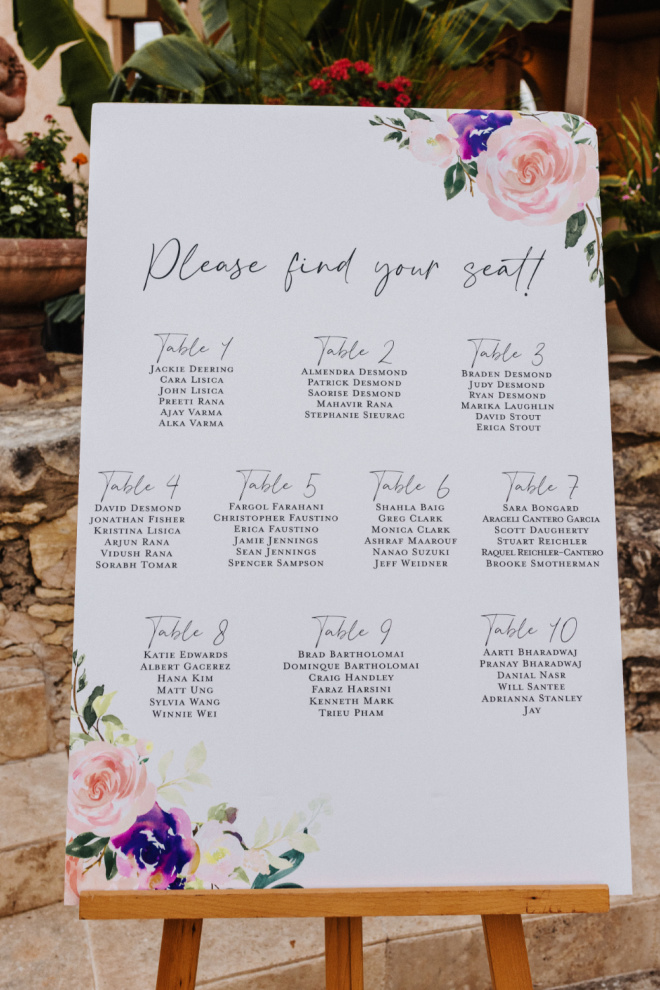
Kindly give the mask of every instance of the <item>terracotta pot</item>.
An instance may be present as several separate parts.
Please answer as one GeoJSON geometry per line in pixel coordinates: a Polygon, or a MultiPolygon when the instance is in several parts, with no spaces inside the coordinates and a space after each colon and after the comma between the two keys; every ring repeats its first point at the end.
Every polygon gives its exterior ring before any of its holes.
{"type": "Polygon", "coordinates": [[[633,284],[633,288],[630,295],[616,302],[620,313],[627,326],[636,337],[653,349],[660,350],[660,283],[651,260],[645,260],[640,265],[633,284]]]}
{"type": "Polygon", "coordinates": [[[74,291],[85,282],[86,239],[4,239],[0,238],[0,382],[13,386],[20,380],[37,384],[42,376],[52,381],[57,369],[47,359],[41,343],[41,333],[44,322],[43,303],[74,291]]]}

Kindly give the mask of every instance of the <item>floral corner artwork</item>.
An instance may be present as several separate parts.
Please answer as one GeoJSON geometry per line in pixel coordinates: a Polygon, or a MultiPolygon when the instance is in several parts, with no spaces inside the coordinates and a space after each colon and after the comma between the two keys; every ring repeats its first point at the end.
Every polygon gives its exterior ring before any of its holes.
{"type": "Polygon", "coordinates": [[[278,823],[272,829],[265,817],[257,827],[252,842],[245,841],[237,809],[223,802],[210,806],[204,821],[193,821],[184,808],[184,792],[214,785],[202,769],[207,757],[204,742],[197,743],[184,758],[182,772],[172,775],[169,768],[177,762],[174,751],[166,752],[157,763],[156,784],[151,776],[153,745],[132,735],[110,708],[117,692],[106,693],[102,684],[89,689],[84,654],[73,652],[72,723],[76,730],[71,732],[65,882],[65,904],[77,904],[81,890],[198,889],[292,887],[301,885],[282,881],[300,867],[306,855],[318,850],[319,817],[331,814],[329,800],[323,796],[309,802],[307,812],[293,812],[285,826],[278,823]]]}
{"type": "Polygon", "coordinates": [[[464,191],[474,197],[476,191],[485,196],[492,212],[502,219],[532,226],[565,224],[565,248],[574,248],[585,234],[584,250],[590,280],[603,287],[601,216],[596,216],[588,202],[599,194],[599,178],[595,131],[580,117],[570,114],[523,113],[515,111],[468,110],[434,116],[406,107],[403,111],[405,118],[373,116],[371,126],[388,128],[384,140],[396,142],[400,149],[407,149],[418,161],[438,167],[444,171],[444,191],[448,201],[464,191]]]}

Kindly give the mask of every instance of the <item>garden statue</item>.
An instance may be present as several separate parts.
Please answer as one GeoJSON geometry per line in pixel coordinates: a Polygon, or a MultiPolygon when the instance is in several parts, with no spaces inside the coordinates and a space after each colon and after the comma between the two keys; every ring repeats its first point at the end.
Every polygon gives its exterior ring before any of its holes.
{"type": "Polygon", "coordinates": [[[25,154],[25,147],[21,142],[10,140],[7,134],[6,127],[7,123],[17,120],[24,113],[27,82],[25,71],[14,50],[5,39],[0,38],[0,157],[23,158],[25,154]]]}

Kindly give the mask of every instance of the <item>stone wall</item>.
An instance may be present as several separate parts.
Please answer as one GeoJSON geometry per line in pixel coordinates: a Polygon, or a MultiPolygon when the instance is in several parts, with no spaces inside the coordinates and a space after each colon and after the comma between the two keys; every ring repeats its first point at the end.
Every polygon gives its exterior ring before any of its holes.
{"type": "Polygon", "coordinates": [[[70,659],[72,644],[80,416],[80,358],[60,356],[61,372],[68,387],[42,397],[28,393],[10,397],[14,404],[2,408],[2,440],[0,444],[0,764],[67,748],[69,725],[70,659]]]}
{"type": "Polygon", "coordinates": [[[617,504],[620,592],[627,723],[629,728],[643,730],[660,729],[660,357],[633,364],[615,364],[611,366],[611,398],[614,457],[614,473],[617,504]]]}
{"type": "MultiPolygon", "coordinates": [[[[20,404],[3,408],[3,438],[0,449],[0,764],[67,748],[69,722],[70,658],[72,643],[79,440],[80,358],[60,356],[61,372],[68,386],[62,391],[40,397],[26,394],[20,404]]],[[[643,730],[660,728],[660,357],[646,362],[611,364],[612,421],[614,436],[614,474],[617,497],[622,633],[628,728],[643,730]]]]}

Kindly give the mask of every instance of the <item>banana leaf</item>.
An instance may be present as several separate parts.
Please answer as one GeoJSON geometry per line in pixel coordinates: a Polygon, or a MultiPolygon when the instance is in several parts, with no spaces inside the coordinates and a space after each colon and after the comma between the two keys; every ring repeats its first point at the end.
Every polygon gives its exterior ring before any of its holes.
{"type": "Polygon", "coordinates": [[[201,0],[200,11],[203,19],[204,27],[207,36],[210,37],[223,27],[229,21],[229,15],[227,7],[227,0],[201,0]]]}
{"type": "Polygon", "coordinates": [[[194,102],[202,102],[207,89],[217,83],[224,76],[224,70],[221,60],[214,56],[213,49],[188,35],[177,35],[173,34],[164,36],[146,44],[132,55],[122,68],[122,75],[126,75],[130,70],[136,71],[158,85],[191,94],[194,102]]]}
{"type": "MultiPolygon", "coordinates": [[[[226,0],[237,60],[243,64],[253,62],[259,65],[285,60],[295,60],[306,37],[320,13],[326,6],[329,0],[226,0]]],[[[211,4],[207,2],[206,7],[211,9],[211,4]]]]}
{"type": "Polygon", "coordinates": [[[61,45],[78,42],[62,53],[61,66],[62,103],[71,107],[78,125],[85,138],[89,140],[92,104],[109,100],[108,88],[113,72],[109,49],[105,41],[74,8],[70,0],[13,0],[14,26],[20,46],[27,59],[37,68],[41,68],[61,45]]]}
{"type": "Polygon", "coordinates": [[[475,63],[486,54],[487,50],[496,40],[502,29],[508,25],[519,31],[532,23],[549,23],[559,12],[571,10],[569,4],[563,0],[469,0],[465,3],[456,3],[451,0],[437,0],[428,10],[450,13],[449,29],[442,39],[438,53],[453,69],[475,63]]]}

